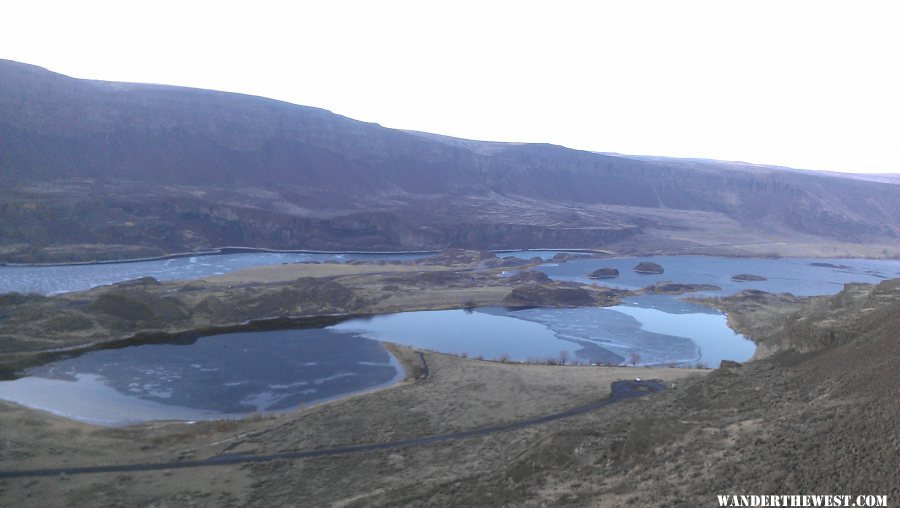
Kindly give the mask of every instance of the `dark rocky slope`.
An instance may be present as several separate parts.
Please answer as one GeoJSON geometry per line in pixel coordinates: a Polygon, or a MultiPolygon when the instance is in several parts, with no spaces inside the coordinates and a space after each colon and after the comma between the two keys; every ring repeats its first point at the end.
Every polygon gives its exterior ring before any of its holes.
{"type": "Polygon", "coordinates": [[[817,236],[827,240],[891,243],[897,237],[900,200],[896,185],[754,166],[636,158],[580,151],[552,145],[478,142],[389,129],[339,116],[324,110],[245,95],[177,87],[78,80],[15,61],[0,61],[0,260],[29,261],[159,254],[228,245],[322,249],[419,249],[447,247],[509,248],[535,246],[582,247],[609,245],[650,229],[692,228],[698,219],[722,218],[732,228],[817,236]],[[662,218],[639,211],[670,210],[662,218]]]}

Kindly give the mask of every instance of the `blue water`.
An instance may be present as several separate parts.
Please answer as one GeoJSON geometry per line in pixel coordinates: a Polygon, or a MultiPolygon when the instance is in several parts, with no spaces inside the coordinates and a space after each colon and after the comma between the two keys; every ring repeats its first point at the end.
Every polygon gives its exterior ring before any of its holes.
{"type": "Polygon", "coordinates": [[[391,261],[404,261],[417,259],[428,256],[424,254],[297,253],[240,253],[208,255],[138,262],[51,266],[0,266],[0,293],[8,292],[33,293],[48,295],[84,290],[99,286],[150,276],[162,281],[208,277],[253,267],[308,262],[391,261]]]}
{"type": "Polygon", "coordinates": [[[115,425],[162,419],[197,420],[241,417],[249,414],[282,412],[357,392],[390,385],[403,378],[403,369],[379,342],[354,335],[320,328],[261,332],[237,333],[203,337],[188,344],[157,344],[96,351],[27,370],[27,377],[0,383],[0,398],[87,422],[115,425]]]}
{"type": "MultiPolygon", "coordinates": [[[[374,254],[358,253],[285,253],[259,252],[246,253],[205,255],[150,261],[50,266],[0,266],[0,293],[10,292],[31,293],[49,295],[90,289],[94,287],[150,276],[162,281],[198,278],[213,276],[253,267],[306,262],[347,262],[408,261],[428,257],[433,254],[383,253],[374,254]]],[[[510,256],[525,259],[536,257],[548,259],[563,251],[550,250],[498,251],[498,257],[510,256]]]]}
{"type": "MultiPolygon", "coordinates": [[[[541,269],[556,279],[635,289],[663,280],[687,283],[705,283],[721,286],[724,293],[733,293],[746,288],[760,289],[772,292],[790,292],[796,295],[830,294],[839,291],[845,282],[874,282],[900,276],[900,263],[890,260],[791,258],[766,259],[750,258],[728,258],[705,256],[657,256],[659,257],[594,259],[547,265],[541,269]],[[635,274],[632,269],[642,259],[663,264],[666,271],[661,275],[635,274]],[[620,278],[594,281],[585,276],[598,267],[619,268],[620,278]],[[769,281],[737,283],[730,280],[731,275],[749,273],[767,276],[769,281]],[[851,267],[848,271],[809,266],[814,262],[824,262],[851,267]]],[[[296,253],[240,253],[188,257],[143,262],[31,267],[0,266],[0,293],[8,292],[35,293],[48,295],[89,289],[93,287],[149,276],[162,280],[191,279],[223,274],[252,267],[304,262],[407,261],[429,256],[424,254],[296,253]]],[[[537,256],[547,261],[562,251],[555,250],[498,251],[498,257],[512,256],[527,260],[537,256]]]]}
{"type": "Polygon", "coordinates": [[[733,294],[744,289],[757,289],[774,293],[788,292],[798,296],[833,294],[839,292],[845,283],[856,282],[877,283],[887,278],[900,277],[900,262],[893,260],[797,258],[730,258],[706,256],[656,256],[654,257],[589,259],[557,264],[548,264],[539,268],[552,278],[626,289],[636,289],[648,286],[660,281],[672,281],[680,283],[709,284],[721,287],[721,291],[707,292],[703,294],[733,294]],[[640,261],[652,261],[664,267],[664,274],[638,274],[632,270],[640,261]],[[592,280],[586,275],[601,267],[617,268],[620,274],[618,278],[592,280]],[[764,276],[769,280],[756,282],[734,282],[731,277],[737,274],[752,274],[764,276]],[[842,269],[812,266],[811,263],[829,263],[849,267],[842,269]]]}
{"type": "Polygon", "coordinates": [[[727,327],[725,315],[717,311],[664,296],[645,296],[627,299],[624,305],[605,308],[592,307],[511,309],[503,308],[481,308],[471,312],[460,310],[408,312],[350,320],[328,328],[339,331],[351,331],[365,337],[442,352],[496,360],[504,356],[513,361],[533,361],[558,360],[562,352],[568,360],[592,364],[630,364],[633,360],[640,365],[693,365],[700,363],[715,367],[723,360],[746,361],[753,355],[754,343],[727,327]]]}
{"type": "MultiPolygon", "coordinates": [[[[751,358],[755,350],[755,343],[728,327],[726,315],[717,310],[687,302],[670,296],[656,295],[646,295],[625,299],[623,305],[609,307],[610,311],[618,312],[628,316],[639,322],[642,330],[646,332],[686,338],[690,339],[697,347],[698,356],[693,362],[714,368],[718,367],[722,359],[743,362],[751,358]]],[[[650,350],[645,358],[653,359],[655,352],[650,350]]],[[[659,358],[655,363],[660,364],[673,363],[659,358]]]]}
{"type": "Polygon", "coordinates": [[[354,332],[369,338],[459,355],[497,359],[507,354],[512,360],[523,361],[529,358],[542,359],[549,357],[558,358],[561,350],[574,355],[578,345],[557,338],[552,330],[541,324],[511,318],[496,309],[479,309],[473,312],[453,310],[409,312],[375,316],[370,318],[354,319],[329,327],[330,330],[354,332]]]}

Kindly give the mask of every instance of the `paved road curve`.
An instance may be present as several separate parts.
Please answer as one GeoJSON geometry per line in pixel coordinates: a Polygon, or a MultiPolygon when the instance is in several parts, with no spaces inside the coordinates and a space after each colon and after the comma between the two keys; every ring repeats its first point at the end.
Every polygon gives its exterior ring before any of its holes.
{"type": "Polygon", "coordinates": [[[154,463],[55,468],[9,471],[0,471],[0,479],[28,477],[40,477],[94,473],[131,472],[190,468],[268,462],[279,460],[288,460],[360,453],[377,450],[426,445],[488,435],[535,426],[557,420],[587,413],[622,400],[639,397],[662,390],[666,387],[661,383],[654,381],[617,381],[612,384],[612,393],[609,398],[561,412],[500,425],[476,429],[389,442],[310,450],[290,451],[264,455],[258,455],[238,453],[221,455],[203,460],[154,463]]]}

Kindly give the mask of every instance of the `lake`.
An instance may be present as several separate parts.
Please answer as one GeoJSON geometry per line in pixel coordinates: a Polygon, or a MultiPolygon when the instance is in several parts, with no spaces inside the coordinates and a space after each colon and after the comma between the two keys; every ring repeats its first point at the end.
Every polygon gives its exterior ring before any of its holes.
{"type": "Polygon", "coordinates": [[[408,312],[348,320],[328,328],[334,330],[349,331],[369,338],[442,352],[494,360],[505,357],[512,361],[542,362],[549,359],[557,362],[562,354],[568,361],[591,364],[631,364],[633,352],[639,355],[634,360],[639,365],[691,365],[702,363],[715,367],[723,360],[747,361],[755,350],[754,343],[727,327],[725,315],[716,310],[662,296],[654,295],[627,299],[623,305],[604,308],[593,307],[512,309],[502,308],[480,308],[473,311],[457,310],[408,312]]]}
{"type": "MultiPolygon", "coordinates": [[[[156,344],[93,352],[28,370],[24,378],[0,383],[0,398],[85,421],[115,425],[161,419],[193,420],[242,417],[250,414],[279,412],[395,383],[402,377],[402,369],[378,341],[387,341],[453,354],[516,361],[568,360],[581,363],[659,365],[718,365],[721,360],[745,361],[752,356],[755,344],[728,328],[723,313],[667,295],[646,295],[624,299],[622,305],[605,308],[516,309],[492,308],[401,313],[349,320],[327,328],[228,334],[205,337],[183,344],[156,344]]],[[[704,256],[659,256],[639,258],[604,258],[545,264],[537,269],[556,279],[635,289],[663,281],[712,284],[723,288],[706,294],[728,295],[747,288],[810,295],[837,293],[846,282],[877,282],[900,275],[897,261],[885,260],[781,258],[777,259],[723,258],[704,256]],[[660,263],[665,271],[661,275],[637,274],[632,269],[640,260],[660,263]],[[594,281],[585,276],[600,267],[618,268],[621,277],[594,281]],[[765,276],[766,281],[734,282],[730,276],[743,273],[765,276]]],[[[423,255],[253,253],[204,256],[134,263],[41,267],[0,267],[0,291],[61,292],[150,275],[162,279],[205,276],[255,266],[319,260],[411,259],[423,255]]],[[[499,252],[525,259],[537,256],[549,261],[560,250],[499,252]]]]}
{"type": "Polygon", "coordinates": [[[404,378],[404,371],[398,362],[379,342],[348,333],[318,328],[214,335],[183,343],[153,344],[89,352],[79,356],[29,369],[26,377],[0,383],[0,398],[82,421],[108,425],[120,425],[151,420],[200,420],[243,417],[252,414],[277,413],[351,394],[394,384],[404,378]]]}

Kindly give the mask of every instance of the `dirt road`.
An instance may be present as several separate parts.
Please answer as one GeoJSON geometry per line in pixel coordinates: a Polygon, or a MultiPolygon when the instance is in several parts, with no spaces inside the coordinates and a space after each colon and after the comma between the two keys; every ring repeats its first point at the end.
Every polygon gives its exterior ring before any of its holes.
{"type": "Polygon", "coordinates": [[[0,479],[10,478],[41,477],[95,473],[133,472],[191,468],[291,460],[363,453],[376,450],[422,446],[443,442],[483,436],[530,427],[590,412],[622,400],[644,396],[665,389],[665,384],[655,381],[617,381],[612,384],[612,393],[609,397],[596,402],[540,417],[521,420],[501,425],[486,427],[465,431],[433,435],[391,442],[297,451],[290,451],[261,455],[241,453],[228,453],[197,461],[184,461],[156,463],[34,469],[26,470],[0,471],[0,479]]]}

